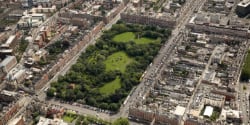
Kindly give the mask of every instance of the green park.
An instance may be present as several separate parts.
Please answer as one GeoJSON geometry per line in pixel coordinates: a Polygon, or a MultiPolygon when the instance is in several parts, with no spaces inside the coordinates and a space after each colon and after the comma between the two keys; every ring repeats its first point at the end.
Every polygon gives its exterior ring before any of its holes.
{"type": "Polygon", "coordinates": [[[59,77],[57,81],[51,84],[51,88],[47,92],[47,96],[53,99],[53,97],[67,101],[73,102],[77,101],[89,105],[113,111],[118,111],[120,106],[133,87],[139,84],[141,75],[149,64],[150,64],[160,48],[163,42],[167,41],[168,36],[172,33],[167,29],[162,29],[158,27],[147,26],[134,24],[126,24],[122,22],[118,22],[117,24],[113,25],[111,29],[107,31],[104,31],[103,35],[98,39],[95,45],[90,45],[68,72],[63,76],[59,77]]]}

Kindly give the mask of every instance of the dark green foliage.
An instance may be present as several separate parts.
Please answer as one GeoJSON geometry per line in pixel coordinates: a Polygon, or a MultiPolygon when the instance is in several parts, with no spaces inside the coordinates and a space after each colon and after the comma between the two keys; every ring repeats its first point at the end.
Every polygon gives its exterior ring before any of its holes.
{"type": "Polygon", "coordinates": [[[21,53],[25,52],[26,49],[28,45],[29,44],[27,40],[23,39],[22,38],[18,48],[18,51],[21,53]]]}
{"type": "Polygon", "coordinates": [[[247,57],[246,57],[243,68],[241,73],[240,80],[245,82],[249,80],[250,78],[250,53],[249,55],[250,51],[248,51],[247,57]]]}
{"type": "Polygon", "coordinates": [[[70,44],[68,41],[56,41],[56,42],[52,44],[46,48],[48,51],[50,55],[57,55],[63,52],[67,49],[69,48],[70,44]]]}

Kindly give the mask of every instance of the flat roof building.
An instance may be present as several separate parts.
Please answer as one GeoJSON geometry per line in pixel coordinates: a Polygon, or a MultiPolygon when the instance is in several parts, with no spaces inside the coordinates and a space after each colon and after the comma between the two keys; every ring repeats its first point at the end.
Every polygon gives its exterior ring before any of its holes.
{"type": "Polygon", "coordinates": [[[15,35],[11,35],[4,44],[1,45],[1,48],[12,49],[14,49],[17,43],[16,36],[15,35]]]}
{"type": "Polygon", "coordinates": [[[249,14],[250,12],[250,0],[245,0],[241,1],[237,6],[236,9],[236,13],[240,16],[245,16],[249,14]]]}
{"type": "Polygon", "coordinates": [[[4,72],[8,73],[17,63],[16,57],[14,56],[8,56],[0,63],[0,67],[4,72]]]}
{"type": "Polygon", "coordinates": [[[206,105],[205,110],[203,114],[204,116],[208,116],[208,117],[212,116],[213,111],[213,107],[211,106],[207,106],[206,105]]]}
{"type": "Polygon", "coordinates": [[[179,116],[183,116],[185,112],[186,108],[181,106],[177,106],[174,113],[175,114],[179,116]]]}
{"type": "Polygon", "coordinates": [[[64,120],[60,119],[50,119],[42,117],[40,117],[39,122],[38,121],[37,125],[69,125],[66,123],[62,121],[64,120]]]}

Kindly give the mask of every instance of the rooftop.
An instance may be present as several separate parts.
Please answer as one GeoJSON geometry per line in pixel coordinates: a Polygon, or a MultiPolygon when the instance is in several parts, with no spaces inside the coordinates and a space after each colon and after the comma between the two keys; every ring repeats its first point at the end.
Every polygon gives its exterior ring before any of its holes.
{"type": "Polygon", "coordinates": [[[13,40],[17,37],[15,35],[11,35],[6,42],[7,43],[5,43],[0,46],[5,46],[3,47],[8,46],[13,42],[13,40]]]}
{"type": "Polygon", "coordinates": [[[0,67],[6,66],[9,62],[16,58],[15,56],[8,56],[0,63],[0,67]]]}
{"type": "Polygon", "coordinates": [[[204,116],[208,116],[208,117],[212,116],[213,111],[213,107],[211,106],[207,106],[206,105],[205,110],[203,114],[204,116]]]}
{"type": "Polygon", "coordinates": [[[245,0],[241,1],[238,5],[239,6],[246,7],[250,5],[250,0],[245,0]]]}
{"type": "Polygon", "coordinates": [[[181,116],[183,116],[185,112],[186,108],[181,106],[177,106],[175,110],[174,114],[181,116]]]}
{"type": "Polygon", "coordinates": [[[37,125],[69,125],[66,123],[62,121],[64,120],[60,119],[50,119],[42,117],[40,117],[39,122],[38,121],[37,125]]]}

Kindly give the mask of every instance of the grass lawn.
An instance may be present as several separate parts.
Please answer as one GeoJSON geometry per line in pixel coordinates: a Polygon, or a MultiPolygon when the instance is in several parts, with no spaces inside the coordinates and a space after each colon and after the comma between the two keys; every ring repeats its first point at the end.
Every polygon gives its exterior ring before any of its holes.
{"type": "Polygon", "coordinates": [[[100,88],[99,89],[100,93],[103,94],[108,95],[114,93],[115,91],[116,90],[120,88],[121,88],[121,82],[119,77],[116,78],[116,79],[110,82],[105,84],[105,85],[100,88]]]}
{"type": "Polygon", "coordinates": [[[65,115],[63,117],[63,121],[70,123],[75,119],[77,118],[71,116],[65,115]]]}
{"type": "Polygon", "coordinates": [[[114,41],[119,42],[126,42],[133,41],[137,44],[146,44],[154,42],[160,43],[160,39],[157,39],[157,40],[144,37],[138,39],[134,38],[136,37],[134,33],[132,32],[124,32],[126,33],[122,33],[117,35],[113,38],[114,41]]]}
{"type": "Polygon", "coordinates": [[[111,55],[105,60],[104,64],[106,65],[106,69],[107,71],[114,70],[118,70],[122,72],[125,72],[126,68],[127,65],[133,61],[133,59],[129,58],[125,52],[119,51],[121,52],[117,52],[111,55]]]}
{"type": "Polygon", "coordinates": [[[130,40],[134,40],[135,36],[136,35],[132,32],[124,32],[126,33],[122,33],[117,35],[113,38],[114,41],[119,42],[129,42],[130,40]]]}
{"type": "Polygon", "coordinates": [[[143,38],[135,39],[135,43],[138,44],[148,44],[154,42],[160,43],[161,38],[160,40],[160,38],[156,40],[148,38],[142,37],[143,38]]]}

